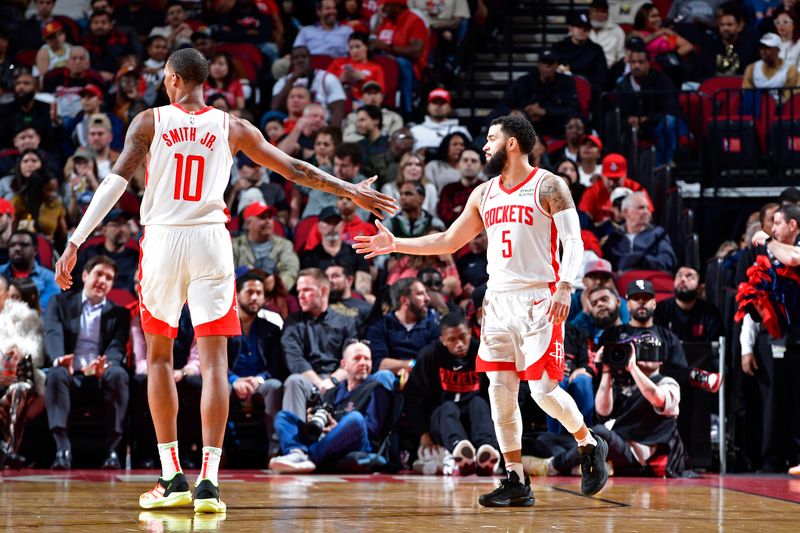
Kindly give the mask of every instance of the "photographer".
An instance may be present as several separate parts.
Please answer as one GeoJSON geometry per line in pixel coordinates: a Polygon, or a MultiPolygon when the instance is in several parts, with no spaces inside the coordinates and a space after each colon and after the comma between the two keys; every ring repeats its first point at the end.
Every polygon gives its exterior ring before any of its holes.
{"type": "MultiPolygon", "coordinates": [[[[672,477],[680,475],[684,469],[684,449],[678,433],[677,419],[680,400],[680,387],[675,380],[660,373],[664,353],[660,344],[652,337],[641,336],[639,341],[630,342],[631,337],[620,336],[615,343],[609,342],[597,353],[602,362],[602,377],[595,398],[595,412],[608,421],[591,429],[609,443],[608,461],[612,461],[616,475],[644,475],[661,470],[656,463],[650,464],[650,460],[666,453],[666,475],[672,477]]],[[[580,464],[579,448],[575,446],[546,459],[528,456],[522,458],[526,473],[537,475],[552,475],[567,474],[580,464]]]]}
{"type": "Polygon", "coordinates": [[[275,418],[274,426],[284,455],[270,460],[270,469],[279,473],[306,473],[314,471],[318,465],[331,464],[352,452],[374,452],[379,447],[392,406],[394,375],[388,371],[382,371],[372,374],[372,358],[370,349],[363,341],[351,339],[345,346],[341,361],[341,367],[346,375],[345,379],[335,387],[323,393],[315,405],[312,395],[307,412],[307,423],[290,411],[280,411],[275,418]]]}

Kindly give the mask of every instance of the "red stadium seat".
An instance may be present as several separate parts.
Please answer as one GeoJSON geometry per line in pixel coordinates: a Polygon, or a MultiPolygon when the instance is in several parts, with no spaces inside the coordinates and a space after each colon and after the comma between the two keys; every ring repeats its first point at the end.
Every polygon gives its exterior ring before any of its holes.
{"type": "Polygon", "coordinates": [[[620,295],[626,298],[626,293],[627,285],[633,281],[640,279],[648,280],[653,284],[656,294],[656,301],[659,302],[674,296],[674,279],[671,273],[662,271],[644,270],[629,270],[618,275],[616,285],[620,295]]]}
{"type": "Polygon", "coordinates": [[[784,103],[781,111],[780,118],[785,119],[793,119],[795,120],[800,119],[800,94],[794,94],[789,100],[784,103]]]}
{"type": "Polygon", "coordinates": [[[314,69],[323,70],[327,70],[328,66],[332,63],[334,59],[332,56],[324,55],[311,55],[311,64],[314,69]]]}
{"type": "Polygon", "coordinates": [[[54,258],[53,243],[49,238],[41,234],[37,233],[36,235],[37,239],[37,259],[40,265],[53,271],[55,264],[54,258]]]}
{"type": "Polygon", "coordinates": [[[382,67],[384,75],[385,86],[384,88],[385,102],[386,106],[397,107],[397,94],[399,82],[399,70],[396,62],[391,56],[383,55],[375,55],[371,60],[382,67]]]}
{"type": "Polygon", "coordinates": [[[574,75],[573,78],[575,82],[581,114],[587,118],[589,114],[591,101],[591,86],[589,82],[585,77],[578,75],[574,75]]]}
{"type": "Polygon", "coordinates": [[[318,221],[318,216],[310,216],[300,220],[295,228],[295,235],[294,248],[297,253],[301,252],[304,248],[305,243],[311,231],[316,225],[318,221]]]}
{"type": "Polygon", "coordinates": [[[122,307],[126,307],[137,300],[133,293],[125,289],[116,288],[112,288],[109,292],[107,296],[108,300],[117,305],[122,307]]]}

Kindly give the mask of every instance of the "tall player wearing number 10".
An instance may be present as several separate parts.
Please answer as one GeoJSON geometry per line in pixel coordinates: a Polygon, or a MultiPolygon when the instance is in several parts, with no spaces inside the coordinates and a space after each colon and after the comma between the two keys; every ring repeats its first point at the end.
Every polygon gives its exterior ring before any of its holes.
{"type": "Polygon", "coordinates": [[[508,473],[496,490],[480,497],[480,504],[487,507],[528,506],[535,504],[529,480],[523,471],[521,448],[522,423],[517,397],[520,379],[528,380],[533,399],[546,413],[560,422],[577,439],[581,456],[582,478],[581,489],[584,494],[595,494],[603,488],[608,478],[606,467],[607,444],[587,428],[573,398],[557,385],[563,378],[564,354],[564,321],[568,315],[571,289],[582,264],[583,249],[577,213],[569,190],[564,181],[550,172],[530,166],[527,158],[537,139],[533,128],[526,118],[506,116],[493,120],[483,150],[487,158],[485,174],[494,177],[473,191],[463,212],[447,231],[413,239],[396,238],[377,221],[378,235],[357,237],[354,247],[368,258],[392,252],[423,255],[453,254],[486,227],[488,238],[488,281],[477,366],[477,370],[486,372],[490,382],[489,391],[493,421],[508,473]],[[558,260],[559,240],[563,256],[558,260]]]}
{"type": "Polygon", "coordinates": [[[141,222],[146,228],[141,244],[140,269],[140,307],[148,354],[148,400],[157,435],[162,474],[154,488],[140,496],[140,506],[148,509],[191,505],[193,497],[179,463],[176,422],[178,407],[176,387],[172,375],[172,348],[183,303],[188,302],[200,353],[203,386],[201,404],[203,460],[194,495],[195,512],[224,512],[226,507],[220,499],[217,478],[229,402],[226,337],[241,334],[235,305],[236,297],[231,238],[224,225],[229,219],[223,195],[228,183],[233,156],[241,150],[254,161],[277,172],[296,183],[346,197],[382,218],[380,209],[391,214],[396,211],[394,200],[369,188],[375,177],[353,186],[272,147],[252,124],[205,105],[202,89],[208,75],[208,62],[196,49],[182,49],[172,53],[165,66],[165,86],[171,105],[144,111],[134,118],[127,133],[123,152],[95,194],[56,267],[56,280],[63,290],[71,287],[77,249],[119,199],[135,171],[147,162],[146,188],[141,210],[141,222]]]}

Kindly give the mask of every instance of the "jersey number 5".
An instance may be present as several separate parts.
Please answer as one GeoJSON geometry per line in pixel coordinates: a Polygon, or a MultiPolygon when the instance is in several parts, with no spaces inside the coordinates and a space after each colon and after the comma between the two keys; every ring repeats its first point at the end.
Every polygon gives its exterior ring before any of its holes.
{"type": "Polygon", "coordinates": [[[197,202],[201,200],[202,192],[205,159],[202,156],[190,155],[186,157],[182,154],[175,154],[176,162],[176,171],[174,193],[174,199],[197,202]],[[193,194],[191,190],[192,186],[193,170],[196,175],[196,181],[193,194]]]}
{"type": "Polygon", "coordinates": [[[504,247],[502,250],[502,258],[508,258],[512,257],[512,243],[508,236],[511,230],[503,230],[501,236],[504,247]]]}

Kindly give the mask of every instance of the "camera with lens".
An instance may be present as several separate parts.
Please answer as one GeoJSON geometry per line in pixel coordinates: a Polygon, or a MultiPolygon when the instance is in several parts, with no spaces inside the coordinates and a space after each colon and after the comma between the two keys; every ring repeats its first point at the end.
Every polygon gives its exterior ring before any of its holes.
{"type": "Polygon", "coordinates": [[[306,406],[312,410],[312,415],[306,425],[306,432],[308,436],[314,439],[318,439],[322,433],[323,429],[328,425],[328,416],[333,413],[333,406],[323,400],[319,388],[313,387],[306,406]]]}
{"type": "Polygon", "coordinates": [[[602,363],[608,365],[614,369],[625,369],[630,358],[631,346],[635,349],[636,361],[660,362],[664,360],[661,340],[654,335],[646,333],[640,336],[620,338],[617,342],[603,344],[603,350],[602,363]]]}

